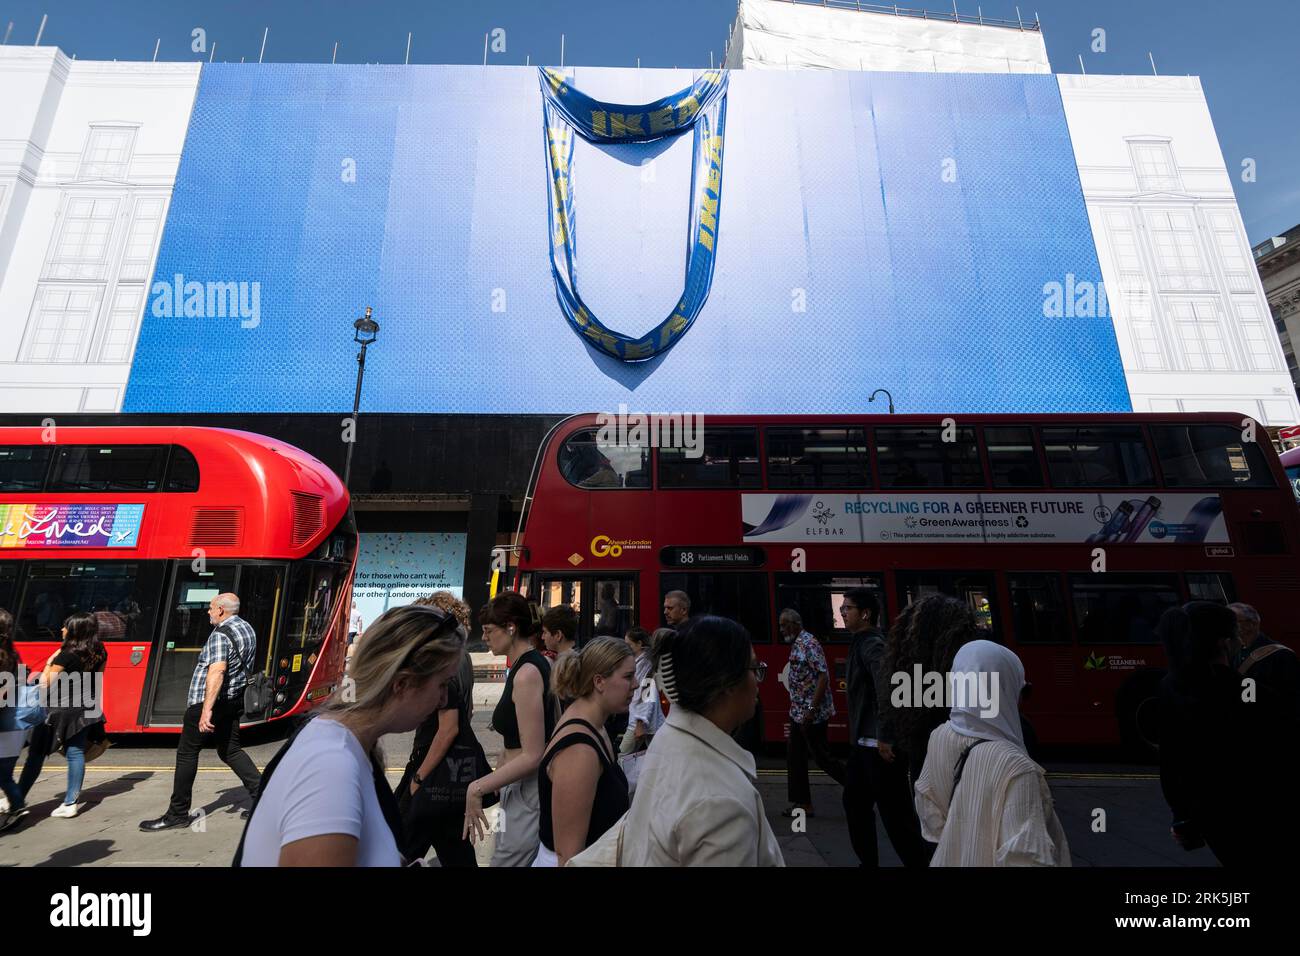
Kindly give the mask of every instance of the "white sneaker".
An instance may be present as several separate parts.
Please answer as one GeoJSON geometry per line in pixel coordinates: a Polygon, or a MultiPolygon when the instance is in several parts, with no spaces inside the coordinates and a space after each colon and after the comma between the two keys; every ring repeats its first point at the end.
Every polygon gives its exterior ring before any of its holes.
{"type": "Polygon", "coordinates": [[[69,818],[77,816],[79,812],[84,806],[84,804],[63,804],[51,812],[50,817],[69,818]]]}
{"type": "Polygon", "coordinates": [[[6,797],[0,796],[0,813],[4,813],[8,812],[10,806],[9,802],[6,797]]]}

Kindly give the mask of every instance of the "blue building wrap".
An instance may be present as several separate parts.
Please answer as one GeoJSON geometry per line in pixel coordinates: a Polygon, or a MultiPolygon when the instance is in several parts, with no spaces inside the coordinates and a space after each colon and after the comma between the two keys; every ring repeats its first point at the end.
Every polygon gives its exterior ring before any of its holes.
{"type": "MultiPolygon", "coordinates": [[[[1128,411],[1131,403],[1109,315],[1049,316],[1047,288],[1100,285],[1101,276],[1057,83],[1051,75],[733,71],[728,82],[723,199],[711,288],[697,319],[668,352],[633,364],[600,352],[571,328],[557,302],[548,249],[548,179],[538,73],[526,67],[267,65],[214,64],[203,68],[125,400],[126,412],[317,412],[350,409],[356,365],[351,322],[370,304],[383,328],[368,355],[363,408],[372,412],[527,413],[614,410],[777,413],[862,412],[873,389],[888,388],[902,412],[1128,411]],[[240,316],[179,308],[191,283],[236,283],[248,308],[240,316]]],[[[692,143],[689,135],[636,143],[575,142],[571,182],[581,211],[574,271],[584,301],[611,327],[642,335],[671,314],[682,292],[691,197],[692,143]]],[[[648,103],[691,85],[696,72],[581,67],[564,71],[584,93],[610,103],[648,103]]]]}

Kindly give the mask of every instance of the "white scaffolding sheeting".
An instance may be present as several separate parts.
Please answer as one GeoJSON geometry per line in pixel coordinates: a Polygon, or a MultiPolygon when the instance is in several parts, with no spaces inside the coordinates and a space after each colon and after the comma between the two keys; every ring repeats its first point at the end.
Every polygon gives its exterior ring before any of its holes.
{"type": "Polygon", "coordinates": [[[867,70],[876,71],[933,72],[1051,73],[1043,36],[1039,30],[968,22],[954,22],[951,14],[938,13],[929,18],[857,9],[852,2],[834,7],[779,0],[740,0],[737,18],[732,28],[725,66],[730,68],[867,70]]]}

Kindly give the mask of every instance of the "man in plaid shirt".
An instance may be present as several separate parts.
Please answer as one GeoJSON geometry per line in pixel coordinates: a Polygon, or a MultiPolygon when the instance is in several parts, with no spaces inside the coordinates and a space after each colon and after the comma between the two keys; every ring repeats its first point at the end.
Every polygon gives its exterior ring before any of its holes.
{"type": "Polygon", "coordinates": [[[209,608],[209,619],[214,628],[200,654],[191,680],[177,753],[173,792],[167,813],[162,817],[141,822],[140,829],[149,833],[188,825],[193,783],[197,774],[199,753],[209,736],[215,744],[218,755],[241,779],[251,799],[257,795],[261,774],[239,744],[239,721],[242,714],[244,689],[253,671],[257,637],[251,625],[239,616],[240,602],[235,594],[223,593],[212,599],[209,608]]]}

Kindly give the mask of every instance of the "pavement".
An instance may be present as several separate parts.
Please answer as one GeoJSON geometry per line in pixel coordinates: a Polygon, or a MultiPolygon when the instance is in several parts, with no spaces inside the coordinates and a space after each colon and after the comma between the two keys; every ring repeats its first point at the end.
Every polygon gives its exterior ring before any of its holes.
{"type": "MultiPolygon", "coordinates": [[[[52,755],[29,795],[30,815],[15,829],[0,836],[0,866],[228,866],[244,826],[239,812],[250,804],[237,778],[210,749],[203,751],[194,790],[195,819],[189,829],[142,834],[138,822],[161,815],[169,801],[174,764],[174,738],[162,734],[117,738],[105,755],[88,766],[81,798],[87,807],[72,820],[48,816],[61,803],[66,781],[64,760],[52,755]]],[[[1209,850],[1183,852],[1169,836],[1169,815],[1154,767],[1072,759],[1044,763],[1075,866],[1215,866],[1209,850]]],[[[788,866],[855,866],[837,784],[819,771],[811,774],[814,815],[803,822],[807,832],[798,832],[779,812],[787,805],[783,757],[765,756],[759,758],[759,790],[788,866]]],[[[487,728],[502,687],[500,683],[476,683],[473,725],[493,764],[500,754],[500,737],[487,728]]],[[[263,768],[282,743],[285,730],[271,726],[244,734],[245,750],[263,768]]],[[[397,783],[409,752],[412,734],[390,735],[381,741],[390,783],[397,783]]],[[[878,826],[881,866],[900,866],[882,827],[878,826]]],[[[492,849],[490,840],[476,849],[480,864],[487,865],[492,849]]]]}

